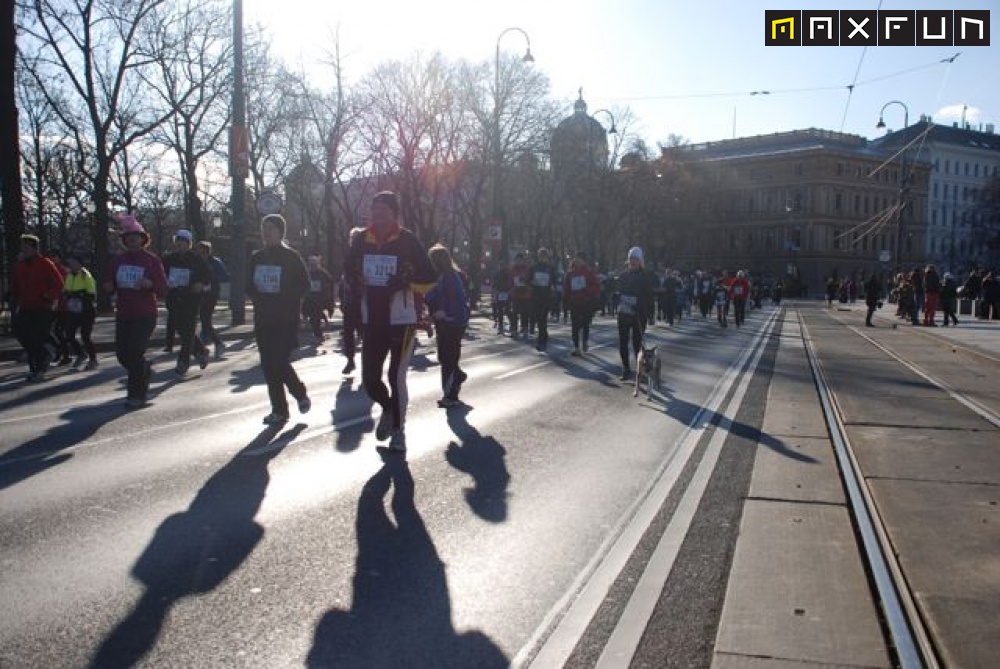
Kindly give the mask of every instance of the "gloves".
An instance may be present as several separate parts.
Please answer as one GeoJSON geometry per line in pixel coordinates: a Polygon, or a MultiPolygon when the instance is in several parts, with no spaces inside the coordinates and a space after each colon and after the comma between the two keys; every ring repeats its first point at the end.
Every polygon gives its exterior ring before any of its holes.
{"type": "Polygon", "coordinates": [[[409,287],[409,281],[398,274],[396,274],[389,277],[387,281],[386,286],[392,293],[403,289],[409,287]]]}

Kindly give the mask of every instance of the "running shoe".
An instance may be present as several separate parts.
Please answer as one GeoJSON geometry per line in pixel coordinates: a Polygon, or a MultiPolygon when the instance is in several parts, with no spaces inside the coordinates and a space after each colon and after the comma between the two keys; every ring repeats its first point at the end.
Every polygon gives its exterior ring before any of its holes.
{"type": "Polygon", "coordinates": [[[96,369],[99,365],[99,361],[95,358],[89,360],[86,364],[85,369],[89,371],[96,369]]]}
{"type": "Polygon", "coordinates": [[[356,368],[354,360],[350,359],[342,370],[342,374],[346,375],[352,373],[356,368]]]}
{"type": "Polygon", "coordinates": [[[178,376],[183,377],[185,376],[189,368],[190,364],[189,362],[178,362],[175,371],[178,376]]]}
{"type": "Polygon", "coordinates": [[[267,425],[275,426],[276,425],[282,425],[288,421],[288,416],[287,416],[274,412],[264,418],[262,422],[267,425]]]}
{"type": "Polygon", "coordinates": [[[72,363],[71,367],[74,369],[78,369],[87,359],[85,355],[81,354],[76,356],[72,363]]]}
{"type": "Polygon", "coordinates": [[[311,408],[311,401],[309,397],[305,395],[297,401],[298,405],[298,410],[300,414],[304,414],[308,413],[311,408]]]}
{"type": "Polygon", "coordinates": [[[461,403],[458,399],[454,399],[445,397],[437,401],[437,406],[441,408],[452,408],[460,405],[461,403]]]}
{"type": "Polygon", "coordinates": [[[198,363],[200,369],[204,370],[208,364],[208,355],[207,350],[200,352],[195,354],[195,358],[198,363]]]}

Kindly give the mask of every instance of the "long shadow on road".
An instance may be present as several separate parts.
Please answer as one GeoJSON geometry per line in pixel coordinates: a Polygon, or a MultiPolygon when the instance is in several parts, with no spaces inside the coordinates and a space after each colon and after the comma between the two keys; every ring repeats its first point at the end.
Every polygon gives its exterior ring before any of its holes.
{"type": "Polygon", "coordinates": [[[65,422],[52,427],[45,433],[7,452],[0,456],[0,490],[5,489],[72,458],[72,454],[60,452],[86,440],[93,435],[102,427],[125,414],[124,408],[119,403],[107,403],[96,405],[71,408],[59,415],[65,422]]]}
{"type": "Polygon", "coordinates": [[[122,620],[104,641],[92,660],[91,668],[133,667],[152,650],[172,606],[184,597],[211,592],[237,569],[252,552],[263,536],[263,528],[254,521],[269,482],[268,463],[306,427],[299,424],[279,435],[279,428],[267,428],[204,484],[186,511],[165,518],[132,570],[132,575],[145,586],[145,592],[128,616],[122,620]]]}
{"type": "Polygon", "coordinates": [[[467,417],[472,408],[467,405],[461,405],[448,410],[447,421],[452,431],[459,439],[461,443],[449,442],[446,452],[446,459],[451,466],[472,476],[474,487],[464,489],[465,498],[470,507],[477,515],[485,520],[498,523],[506,520],[508,508],[508,487],[511,478],[505,463],[506,450],[493,436],[484,436],[468,422],[467,417]]]}
{"type": "Polygon", "coordinates": [[[390,454],[384,457],[384,465],[365,485],[359,498],[356,525],[358,549],[352,606],[349,611],[334,609],[326,613],[316,627],[313,646],[307,658],[307,666],[313,669],[332,667],[398,668],[403,666],[430,669],[447,667],[489,669],[509,666],[509,661],[487,636],[476,630],[459,633],[452,625],[450,600],[445,569],[414,502],[414,481],[405,460],[390,454]],[[393,519],[389,517],[384,501],[391,488],[393,492],[391,505],[393,519]]]}

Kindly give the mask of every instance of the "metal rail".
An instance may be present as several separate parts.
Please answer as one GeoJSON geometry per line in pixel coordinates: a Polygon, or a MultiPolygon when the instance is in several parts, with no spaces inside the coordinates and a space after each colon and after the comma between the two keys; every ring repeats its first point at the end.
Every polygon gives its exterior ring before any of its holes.
{"type": "Polygon", "coordinates": [[[940,665],[923,621],[895,555],[889,539],[842,423],[840,412],[810,338],[801,314],[797,312],[802,331],[804,345],[834,447],[838,463],[848,495],[850,509],[862,541],[862,545],[882,606],[889,634],[900,666],[904,669],[930,668],[935,669],[940,665]]]}

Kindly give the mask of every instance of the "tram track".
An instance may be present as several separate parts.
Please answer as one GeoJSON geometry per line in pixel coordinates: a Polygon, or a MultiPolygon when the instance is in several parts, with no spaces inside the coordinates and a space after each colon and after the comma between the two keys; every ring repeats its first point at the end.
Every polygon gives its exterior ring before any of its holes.
{"type": "MultiPolygon", "coordinates": [[[[888,641],[896,655],[896,664],[905,669],[920,667],[932,668],[948,664],[939,642],[933,635],[934,622],[916,595],[899,558],[898,548],[894,545],[854,445],[849,437],[845,412],[829,379],[824,363],[811,336],[809,326],[801,313],[797,313],[807,356],[830,434],[858,538],[876,595],[881,606],[888,641]]],[[[838,316],[828,313],[829,318],[844,326],[846,330],[896,364],[938,390],[994,427],[1000,428],[1000,413],[971,396],[929,369],[934,353],[959,350],[972,357],[972,363],[991,367],[1000,361],[994,357],[970,347],[965,347],[933,334],[914,329],[914,333],[931,341],[935,346],[923,360],[907,359],[888,344],[838,316]]]]}

